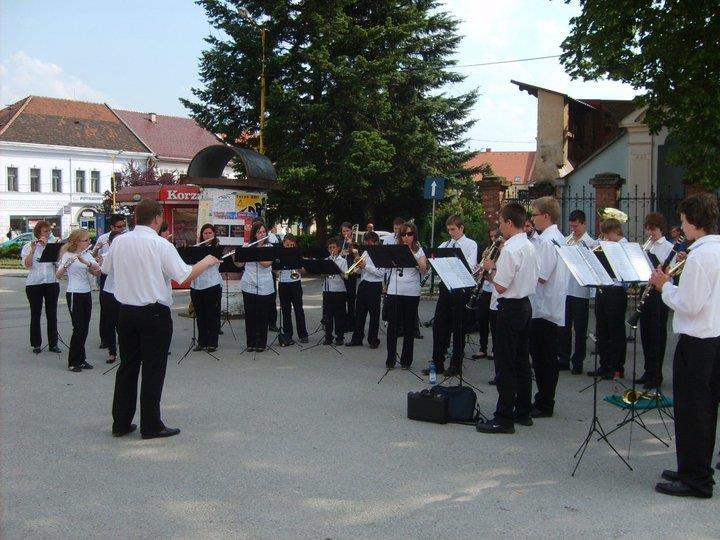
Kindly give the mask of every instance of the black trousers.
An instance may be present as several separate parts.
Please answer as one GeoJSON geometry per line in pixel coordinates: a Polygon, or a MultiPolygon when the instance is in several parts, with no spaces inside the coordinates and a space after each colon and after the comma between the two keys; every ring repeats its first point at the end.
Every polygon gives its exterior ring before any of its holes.
{"type": "Polygon", "coordinates": [[[705,493],[712,493],[713,475],[712,460],[716,435],[718,404],[720,400],[720,337],[701,339],[681,334],[675,352],[673,366],[673,389],[677,462],[678,475],[683,483],[705,493]]]}
{"type": "Polygon", "coordinates": [[[368,343],[372,345],[376,345],[380,343],[378,335],[379,331],[380,308],[382,289],[382,282],[375,282],[361,281],[357,289],[355,309],[355,322],[354,331],[352,337],[352,342],[361,344],[365,336],[364,331],[365,321],[369,313],[368,343]]]}
{"type": "Polygon", "coordinates": [[[85,345],[89,329],[90,320],[92,311],[92,301],[91,292],[85,293],[66,293],[66,299],[71,318],[73,329],[69,348],[68,363],[69,367],[75,366],[79,366],[86,361],[86,354],[85,345]]]}
{"type": "Polygon", "coordinates": [[[136,411],[138,378],[142,367],[142,377],[140,395],[140,433],[151,434],[161,431],[165,427],[161,419],[160,405],[167,363],[167,359],[173,331],[173,324],[169,307],[157,303],[141,307],[121,305],[119,309],[118,330],[120,353],[120,362],[116,376],[113,403],[113,431],[127,431],[134,417],[136,411]]]}
{"type": "Polygon", "coordinates": [[[356,300],[357,294],[357,282],[358,278],[357,274],[351,274],[345,282],[347,294],[346,301],[347,305],[346,312],[347,329],[349,330],[354,328],[355,324],[356,300]]]}
{"type": "Polygon", "coordinates": [[[534,372],[538,391],[535,395],[535,407],[544,412],[553,413],[555,401],[555,394],[559,373],[557,358],[557,335],[558,325],[542,318],[535,318],[531,321],[530,344],[530,353],[532,357],[532,365],[534,372]]]}
{"type": "Polygon", "coordinates": [[[645,360],[644,371],[653,381],[660,383],[663,379],[662,370],[666,348],[667,336],[667,325],[669,310],[668,306],[663,302],[660,294],[653,293],[649,295],[643,307],[639,322],[642,345],[645,360]]]}
{"type": "Polygon", "coordinates": [[[343,339],[346,326],[346,310],[347,294],[344,292],[337,292],[325,291],[323,294],[323,303],[325,311],[325,319],[324,330],[326,339],[332,339],[333,329],[335,333],[336,339],[343,339]]]}
{"type": "Polygon", "coordinates": [[[435,310],[433,325],[433,347],[432,360],[438,370],[443,372],[445,355],[450,344],[450,338],[452,334],[452,356],[449,365],[461,367],[464,355],[465,337],[464,333],[466,310],[466,305],[469,298],[469,292],[465,290],[448,291],[444,284],[441,284],[438,299],[435,310]]]}
{"type": "MultiPolygon", "coordinates": [[[[387,354],[386,365],[389,367],[395,365],[397,348],[398,326],[402,322],[404,328],[409,329],[413,327],[418,316],[419,296],[386,295],[386,306],[388,319],[387,336],[387,354]]],[[[406,330],[403,335],[403,342],[400,360],[401,366],[409,366],[413,363],[415,333],[406,330]]]]}
{"type": "Polygon", "coordinates": [[[108,352],[110,356],[116,356],[117,352],[117,343],[116,334],[118,325],[119,309],[119,304],[112,293],[107,292],[103,290],[100,294],[100,299],[101,313],[105,313],[104,318],[101,318],[100,331],[101,342],[108,346],[108,352]]]}
{"type": "Polygon", "coordinates": [[[202,347],[217,347],[221,320],[221,309],[222,287],[220,284],[204,289],[191,289],[191,298],[195,312],[198,335],[198,345],[202,347]]]}
{"type": "Polygon", "coordinates": [[[572,363],[573,366],[581,370],[586,356],[587,342],[587,333],[589,314],[589,299],[585,298],[580,298],[568,295],[566,298],[565,317],[565,327],[558,327],[558,363],[565,365],[572,363]],[[574,350],[572,347],[572,339],[573,329],[575,335],[574,350]]]}
{"type": "Polygon", "coordinates": [[[483,291],[480,296],[476,313],[479,329],[480,351],[487,352],[488,348],[490,329],[490,306],[492,294],[489,292],[483,291]]]}
{"type": "Polygon", "coordinates": [[[264,295],[243,292],[243,298],[245,314],[246,341],[248,348],[267,348],[268,324],[268,314],[274,302],[274,294],[264,295]]]}
{"type": "Polygon", "coordinates": [[[298,332],[299,338],[307,338],[308,336],[303,306],[303,289],[300,281],[286,283],[280,282],[278,286],[278,293],[282,314],[283,324],[283,336],[285,340],[290,340],[293,336],[292,311],[294,311],[298,332]]]}
{"type": "Polygon", "coordinates": [[[496,370],[496,385],[498,392],[498,399],[495,414],[495,421],[506,426],[514,424],[515,413],[519,417],[526,417],[530,414],[532,393],[532,379],[529,358],[529,346],[532,309],[528,299],[506,299],[502,298],[498,300],[497,323],[493,341],[494,355],[496,370]]]}
{"type": "Polygon", "coordinates": [[[271,303],[268,305],[267,318],[269,327],[277,327],[277,307],[276,303],[277,293],[277,280],[273,279],[274,290],[273,290],[271,303]]]}
{"type": "Polygon", "coordinates": [[[600,369],[604,371],[624,371],[626,352],[626,342],[625,325],[627,305],[627,294],[623,287],[614,286],[598,289],[595,304],[596,328],[598,353],[600,357],[600,369]]]}
{"type": "Polygon", "coordinates": [[[42,339],[40,325],[40,320],[44,301],[45,307],[47,339],[50,347],[57,346],[58,341],[57,318],[57,306],[60,288],[58,283],[30,285],[25,287],[27,297],[30,305],[31,318],[30,327],[30,343],[32,347],[41,347],[42,343],[42,339]]]}
{"type": "MultiPolygon", "coordinates": [[[[105,341],[104,334],[104,330],[107,326],[105,308],[102,301],[102,295],[107,277],[107,274],[101,274],[98,279],[99,285],[100,314],[99,321],[99,332],[101,344],[107,345],[109,350],[109,343],[105,341]]],[[[116,353],[110,352],[111,355],[116,353]]]]}

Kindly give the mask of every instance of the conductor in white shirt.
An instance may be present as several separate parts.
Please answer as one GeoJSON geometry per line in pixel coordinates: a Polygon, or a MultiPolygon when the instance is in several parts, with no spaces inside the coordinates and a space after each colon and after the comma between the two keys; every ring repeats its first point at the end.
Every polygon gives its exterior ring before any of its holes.
{"type": "Polygon", "coordinates": [[[173,328],[170,307],[173,303],[171,281],[183,282],[195,278],[212,265],[221,263],[210,254],[192,267],[184,263],[173,245],[157,234],[163,221],[161,204],[154,200],[142,199],[135,209],[135,229],[116,238],[103,263],[102,272],[114,276],[115,296],[120,305],[118,326],[119,344],[121,361],[116,376],[113,404],[113,436],[119,437],[134,431],[137,426],[131,423],[136,411],[138,377],[142,366],[142,379],[140,395],[140,418],[142,439],[176,436],[181,430],[166,427],[161,419],[160,404],[173,328]]]}

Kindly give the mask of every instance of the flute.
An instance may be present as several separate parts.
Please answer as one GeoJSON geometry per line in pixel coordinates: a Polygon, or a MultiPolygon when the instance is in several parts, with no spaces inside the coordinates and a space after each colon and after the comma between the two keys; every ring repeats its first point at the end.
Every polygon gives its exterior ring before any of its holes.
{"type": "MultiPolygon", "coordinates": [[[[197,247],[202,245],[215,239],[213,238],[215,237],[204,240],[192,246],[193,247],[197,247]]],[[[173,234],[169,235],[172,236],[172,235],[173,234]]]]}
{"type": "Polygon", "coordinates": [[[68,259],[63,266],[64,269],[68,269],[72,264],[82,257],[82,255],[89,251],[91,247],[88,247],[80,253],[68,259]]]}
{"type": "Polygon", "coordinates": [[[263,241],[267,241],[267,237],[263,237],[251,243],[242,245],[241,247],[244,248],[250,247],[263,241]]]}

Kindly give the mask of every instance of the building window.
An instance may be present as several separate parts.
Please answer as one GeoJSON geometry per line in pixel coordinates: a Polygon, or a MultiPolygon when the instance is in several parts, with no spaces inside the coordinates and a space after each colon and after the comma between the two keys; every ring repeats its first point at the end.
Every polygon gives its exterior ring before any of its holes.
{"type": "Polygon", "coordinates": [[[82,193],[86,192],[85,182],[86,178],[85,171],[77,170],[76,173],[76,178],[75,191],[78,193],[82,193]]]}
{"type": "Polygon", "coordinates": [[[30,192],[40,192],[40,169],[36,168],[30,168],[30,192]]]}
{"type": "Polygon", "coordinates": [[[17,167],[7,167],[7,191],[18,191],[18,171],[17,167]]]}
{"type": "Polygon", "coordinates": [[[95,193],[99,193],[100,191],[100,172],[98,171],[91,171],[91,192],[95,193]]]}
{"type": "Polygon", "coordinates": [[[52,192],[62,192],[62,170],[56,169],[52,169],[52,192]]]}

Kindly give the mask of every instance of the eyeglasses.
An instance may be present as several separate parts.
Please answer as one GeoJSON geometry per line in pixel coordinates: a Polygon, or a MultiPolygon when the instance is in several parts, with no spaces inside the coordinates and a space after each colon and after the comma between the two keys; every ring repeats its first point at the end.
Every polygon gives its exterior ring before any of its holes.
{"type": "Polygon", "coordinates": [[[543,215],[545,214],[539,213],[533,213],[532,212],[531,217],[538,217],[543,215]]]}
{"type": "Polygon", "coordinates": [[[414,232],[410,231],[406,232],[399,233],[401,237],[410,236],[410,237],[414,236],[414,232]]]}
{"type": "Polygon", "coordinates": [[[112,225],[111,227],[119,229],[123,229],[126,228],[126,224],[124,223],[120,225],[112,225]]]}

